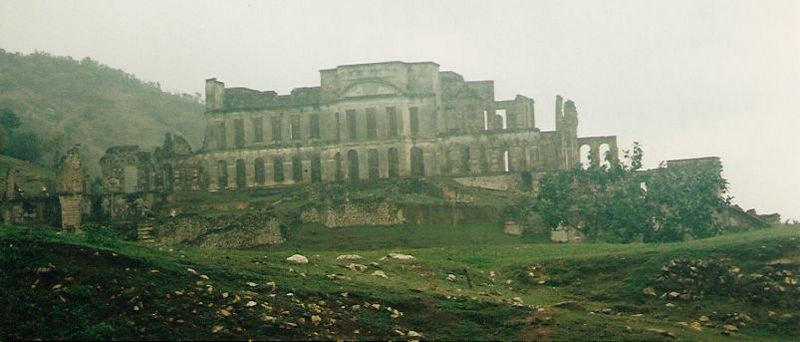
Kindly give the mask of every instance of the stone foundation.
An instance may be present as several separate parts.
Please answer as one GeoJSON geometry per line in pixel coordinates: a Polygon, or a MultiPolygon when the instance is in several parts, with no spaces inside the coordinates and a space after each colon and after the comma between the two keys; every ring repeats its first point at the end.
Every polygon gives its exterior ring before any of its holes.
{"type": "Polygon", "coordinates": [[[180,216],[168,219],[154,227],[152,232],[155,242],[170,244],[176,244],[181,243],[210,248],[231,249],[253,248],[263,246],[278,244],[284,242],[278,219],[268,214],[249,213],[238,215],[228,215],[216,217],[205,217],[193,215],[180,216]]]}

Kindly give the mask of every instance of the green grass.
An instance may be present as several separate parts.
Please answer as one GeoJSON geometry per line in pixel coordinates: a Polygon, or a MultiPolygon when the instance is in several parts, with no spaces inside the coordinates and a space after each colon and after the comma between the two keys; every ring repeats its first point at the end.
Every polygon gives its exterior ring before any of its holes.
{"type": "Polygon", "coordinates": [[[504,244],[520,244],[532,238],[527,237],[523,239],[505,234],[498,228],[490,224],[446,225],[403,225],[379,227],[373,226],[330,228],[317,224],[301,225],[291,231],[287,242],[274,248],[276,250],[321,251],[329,250],[334,251],[367,251],[398,248],[421,248],[451,246],[474,246],[504,244]]]}
{"type": "Polygon", "coordinates": [[[800,229],[784,227],[726,235],[710,239],[668,244],[587,244],[567,245],[532,243],[478,225],[454,227],[422,226],[331,228],[309,226],[295,233],[284,246],[273,249],[238,251],[205,250],[180,246],[150,246],[108,238],[101,234],[61,235],[51,231],[5,226],[0,231],[1,270],[0,283],[5,291],[0,297],[0,340],[40,338],[51,339],[107,338],[130,339],[404,339],[393,331],[417,330],[427,339],[464,340],[508,339],[647,340],[670,339],[647,329],[665,329],[684,341],[730,339],[720,333],[722,321],[714,317],[715,327],[705,327],[697,333],[680,322],[692,323],[701,315],[715,317],[734,312],[746,312],[754,320],[734,335],[739,340],[787,340],[800,333],[799,310],[712,296],[699,300],[675,302],[676,308],[667,308],[663,299],[645,297],[641,292],[672,258],[729,258],[746,272],[754,272],[776,258],[800,257],[800,229]],[[349,271],[335,256],[353,252],[365,257],[366,272],[349,271]],[[324,308],[323,318],[336,317],[336,323],[310,324],[311,302],[324,308]],[[233,294],[250,297],[275,309],[245,307],[242,302],[231,304],[233,294]],[[49,265],[64,271],[52,280],[32,273],[30,269],[49,265]],[[383,258],[391,251],[415,255],[417,262],[405,263],[383,258]],[[297,251],[310,259],[307,265],[289,265],[282,260],[297,251]],[[544,285],[527,275],[533,264],[547,269],[544,285]],[[566,300],[578,302],[579,308],[562,308],[552,305],[566,300]],[[402,317],[390,318],[386,305],[404,312],[402,317]],[[217,314],[220,307],[233,306],[229,318],[217,314]],[[211,278],[206,281],[186,271],[190,267],[211,278]],[[264,314],[278,316],[278,324],[264,323],[264,314]],[[363,309],[365,303],[381,303],[381,310],[363,309]],[[370,275],[373,270],[385,271],[389,280],[370,275]],[[513,297],[520,297],[526,306],[511,306],[513,297]],[[62,283],[68,290],[51,290],[54,283],[62,283]],[[278,284],[274,292],[264,285],[271,280],[278,284]],[[178,289],[185,296],[165,298],[178,289]],[[298,323],[298,327],[286,328],[285,322],[298,323]],[[215,288],[211,294],[204,290],[210,283],[215,288]],[[231,297],[222,299],[220,292],[231,292],[231,297]],[[131,309],[139,303],[144,304],[137,313],[131,309]],[[451,273],[457,276],[456,282],[446,280],[451,273]],[[216,325],[223,327],[218,333],[210,331],[216,325]],[[351,309],[355,304],[363,306],[359,312],[351,309]],[[258,283],[257,287],[246,286],[247,281],[258,283]],[[466,281],[465,270],[469,274],[472,287],[466,281]]]}

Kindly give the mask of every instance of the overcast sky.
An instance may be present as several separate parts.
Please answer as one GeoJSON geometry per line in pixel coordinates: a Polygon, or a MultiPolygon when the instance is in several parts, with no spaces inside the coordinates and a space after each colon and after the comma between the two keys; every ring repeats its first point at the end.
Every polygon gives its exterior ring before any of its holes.
{"type": "Polygon", "coordinates": [[[161,84],[163,89],[175,92],[203,93],[205,78],[216,77],[228,85],[287,93],[294,87],[319,85],[318,70],[345,64],[394,60],[438,62],[443,70],[456,71],[469,80],[494,80],[498,99],[511,99],[517,93],[535,98],[538,128],[552,131],[555,94],[575,100],[579,111],[579,135],[618,135],[621,148],[639,140],[645,148],[646,166],[655,167],[661,160],[708,156],[721,156],[734,201],[746,209],[754,207],[760,212],[780,212],[784,218],[800,218],[800,103],[800,1],[642,1],[328,1],[30,1],[0,0],[0,49],[26,53],[38,50],[79,59],[86,57],[161,84]]]}

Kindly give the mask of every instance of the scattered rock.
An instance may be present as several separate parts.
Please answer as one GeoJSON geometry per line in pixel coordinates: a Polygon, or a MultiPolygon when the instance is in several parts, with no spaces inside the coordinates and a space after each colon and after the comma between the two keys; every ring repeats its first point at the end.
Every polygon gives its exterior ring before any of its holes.
{"type": "Polygon", "coordinates": [[[648,328],[647,331],[659,334],[663,336],[669,337],[672,338],[676,338],[676,336],[672,333],[666,330],[662,329],[652,328],[648,328]]]}
{"type": "Polygon", "coordinates": [[[212,327],[212,333],[216,334],[224,329],[224,327],[219,325],[216,325],[212,327]]]}
{"type": "Polygon", "coordinates": [[[642,292],[645,296],[652,297],[656,297],[657,295],[655,291],[652,287],[645,287],[642,292]]]}
{"type": "Polygon", "coordinates": [[[761,272],[746,274],[729,259],[721,258],[712,258],[708,259],[673,259],[661,268],[661,274],[652,281],[656,288],[667,292],[662,298],[673,300],[679,299],[685,301],[702,298],[706,293],[713,293],[717,295],[726,295],[734,301],[741,301],[783,307],[795,307],[800,305],[800,282],[793,272],[792,266],[788,264],[779,264],[771,263],[762,268],[761,272]]]}
{"type": "Polygon", "coordinates": [[[340,255],[335,259],[338,261],[356,261],[364,259],[359,255],[353,254],[343,254],[345,255],[340,255]]]}
{"type": "Polygon", "coordinates": [[[377,277],[386,278],[388,279],[388,277],[385,273],[385,272],[378,270],[377,270],[373,272],[372,275],[377,277]]]}
{"type": "Polygon", "coordinates": [[[192,274],[196,275],[198,274],[197,271],[192,268],[187,268],[187,271],[192,274]]]}
{"type": "Polygon", "coordinates": [[[311,319],[312,324],[316,325],[320,323],[321,321],[321,317],[317,315],[313,315],[312,314],[311,319]]]}
{"type": "Polygon", "coordinates": [[[734,325],[730,324],[726,324],[721,327],[726,331],[734,332],[738,331],[738,328],[734,325]]]}
{"type": "Polygon", "coordinates": [[[253,307],[257,305],[258,304],[254,301],[248,301],[245,306],[248,307],[253,307]]]}
{"type": "Polygon", "coordinates": [[[389,252],[388,257],[395,260],[404,261],[412,261],[416,259],[414,256],[406,254],[398,253],[390,253],[389,252]]]}
{"type": "Polygon", "coordinates": [[[562,308],[569,310],[577,311],[580,310],[586,310],[583,306],[578,303],[574,301],[563,301],[553,305],[553,307],[562,308]]]}
{"type": "Polygon", "coordinates": [[[345,267],[353,271],[363,272],[363,271],[367,270],[368,267],[367,266],[362,264],[350,263],[345,267]]]}
{"type": "Polygon", "coordinates": [[[517,306],[524,306],[524,304],[523,300],[519,297],[516,297],[512,298],[512,305],[517,306]]]}
{"type": "Polygon", "coordinates": [[[702,331],[702,324],[699,322],[692,322],[689,326],[691,330],[699,332],[700,331],[702,331]]]}
{"type": "Polygon", "coordinates": [[[200,279],[201,278],[205,280],[209,280],[210,279],[207,275],[203,274],[204,275],[200,275],[200,279]]]}
{"type": "Polygon", "coordinates": [[[256,287],[257,285],[256,283],[252,282],[248,282],[245,284],[251,287],[256,287]]]}
{"type": "Polygon", "coordinates": [[[456,275],[455,275],[451,273],[447,275],[447,279],[448,281],[455,282],[457,278],[456,275]]]}
{"type": "Polygon", "coordinates": [[[308,263],[308,259],[304,256],[299,254],[295,254],[291,256],[286,258],[287,263],[300,264],[306,264],[308,263]]]}
{"type": "Polygon", "coordinates": [[[414,338],[419,338],[423,336],[423,335],[418,332],[411,330],[409,330],[406,334],[407,337],[414,338]]]}
{"type": "Polygon", "coordinates": [[[34,273],[39,274],[44,274],[49,273],[53,271],[53,268],[47,267],[39,267],[34,269],[34,273]]]}

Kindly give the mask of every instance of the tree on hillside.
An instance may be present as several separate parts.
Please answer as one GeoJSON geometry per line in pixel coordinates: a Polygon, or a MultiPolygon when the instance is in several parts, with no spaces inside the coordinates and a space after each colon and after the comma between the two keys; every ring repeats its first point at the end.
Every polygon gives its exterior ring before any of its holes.
{"type": "Polygon", "coordinates": [[[724,195],[727,189],[727,182],[721,177],[718,169],[698,167],[661,167],[655,170],[641,171],[643,151],[639,143],[635,143],[631,151],[625,151],[623,160],[615,163],[610,160],[608,166],[593,166],[549,173],[542,177],[535,207],[543,220],[550,228],[563,227],[575,228],[590,239],[597,240],[623,242],[641,241],[648,242],[680,241],[689,238],[702,238],[718,234],[721,230],[714,218],[714,214],[724,209],[728,202],[724,195]]]}
{"type": "Polygon", "coordinates": [[[42,158],[42,145],[38,136],[32,132],[17,132],[16,129],[22,124],[14,111],[9,108],[2,108],[0,111],[0,151],[4,154],[19,159],[32,162],[39,162],[42,158]]]}
{"type": "Polygon", "coordinates": [[[11,135],[8,140],[6,145],[2,153],[14,158],[31,162],[40,162],[42,159],[42,145],[37,135],[32,132],[19,132],[11,135]]]}
{"type": "Polygon", "coordinates": [[[0,108],[0,125],[2,125],[6,131],[9,134],[21,125],[21,123],[17,115],[14,111],[9,108],[0,108]]]}

